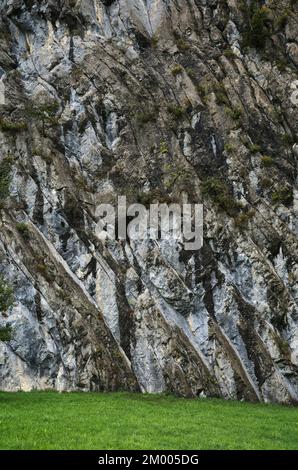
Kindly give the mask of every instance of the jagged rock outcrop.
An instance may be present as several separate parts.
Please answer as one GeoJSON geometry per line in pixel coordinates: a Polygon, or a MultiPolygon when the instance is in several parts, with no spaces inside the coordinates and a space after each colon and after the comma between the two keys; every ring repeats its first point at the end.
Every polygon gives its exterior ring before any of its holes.
{"type": "Polygon", "coordinates": [[[294,403],[298,401],[297,168],[298,146],[298,112],[297,83],[298,47],[297,1],[171,0],[99,0],[37,1],[1,0],[0,5],[0,93],[6,100],[0,100],[0,281],[14,288],[14,304],[0,313],[0,327],[11,327],[11,341],[0,341],[0,389],[6,390],[55,388],[59,390],[116,390],[169,391],[188,396],[221,396],[227,398],[294,403]],[[118,195],[126,195],[128,200],[146,203],[190,200],[204,204],[204,245],[199,251],[185,251],[180,243],[171,240],[128,242],[98,239],[96,235],[96,208],[100,202],[116,203],[118,195]]]}

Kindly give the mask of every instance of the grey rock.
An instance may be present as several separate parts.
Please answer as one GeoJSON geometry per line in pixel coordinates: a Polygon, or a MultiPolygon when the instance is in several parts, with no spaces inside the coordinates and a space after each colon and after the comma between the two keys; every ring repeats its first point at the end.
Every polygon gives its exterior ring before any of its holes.
{"type": "MultiPolygon", "coordinates": [[[[40,389],[73,390],[140,390],[146,392],[170,391],[182,396],[219,396],[229,399],[298,403],[298,387],[297,180],[297,156],[298,108],[291,98],[297,78],[297,6],[293,6],[281,33],[273,30],[265,43],[266,56],[254,47],[244,47],[247,19],[236,1],[189,2],[128,0],[100,0],[24,2],[9,0],[0,2],[0,74],[6,102],[0,101],[0,165],[8,155],[12,161],[8,195],[0,199],[0,273],[14,290],[14,304],[0,315],[0,326],[12,326],[12,340],[0,343],[0,389],[6,391],[40,389]],[[96,208],[99,203],[116,203],[119,194],[136,203],[144,194],[149,199],[204,202],[204,247],[196,252],[185,252],[183,244],[167,238],[162,241],[120,241],[96,237],[96,208]],[[203,191],[204,183],[211,179],[225,183],[233,210],[203,191]]],[[[278,4],[269,1],[270,15],[275,20],[289,3],[285,0],[278,4]]]]}

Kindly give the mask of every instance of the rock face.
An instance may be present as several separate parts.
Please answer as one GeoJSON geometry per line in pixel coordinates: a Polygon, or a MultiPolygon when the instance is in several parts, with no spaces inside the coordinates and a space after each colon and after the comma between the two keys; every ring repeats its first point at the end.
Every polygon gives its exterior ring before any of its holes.
{"type": "Polygon", "coordinates": [[[150,392],[170,391],[185,396],[220,396],[225,398],[294,403],[298,401],[298,271],[297,214],[298,46],[297,1],[171,0],[66,0],[62,1],[0,0],[0,264],[1,282],[14,288],[14,303],[0,313],[0,327],[11,327],[11,341],[0,341],[0,389],[9,391],[53,388],[59,390],[140,390],[150,392]],[[126,242],[96,237],[96,207],[103,202],[116,203],[118,194],[142,203],[191,201],[204,204],[204,246],[198,251],[185,251],[182,244],[169,240],[126,242]]]}

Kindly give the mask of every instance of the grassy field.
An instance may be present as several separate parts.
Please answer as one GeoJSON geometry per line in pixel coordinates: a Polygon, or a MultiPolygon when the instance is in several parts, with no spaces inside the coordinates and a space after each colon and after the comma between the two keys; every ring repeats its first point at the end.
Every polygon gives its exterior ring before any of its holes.
{"type": "Polygon", "coordinates": [[[0,449],[114,449],[173,449],[178,450],[197,449],[298,449],[298,408],[284,406],[230,402],[214,399],[190,400],[167,396],[115,393],[100,394],[94,393],[76,393],[33,392],[29,393],[0,393],[0,449]]]}

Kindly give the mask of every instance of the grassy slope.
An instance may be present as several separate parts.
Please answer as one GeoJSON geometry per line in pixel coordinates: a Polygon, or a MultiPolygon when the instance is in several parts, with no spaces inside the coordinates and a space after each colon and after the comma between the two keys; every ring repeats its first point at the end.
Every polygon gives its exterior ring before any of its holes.
{"type": "Polygon", "coordinates": [[[215,399],[197,400],[189,400],[167,396],[146,395],[122,393],[105,394],[87,393],[76,393],[35,392],[31,393],[0,393],[0,449],[7,449],[185,449],[298,449],[298,408],[284,406],[230,402],[215,399]]]}

